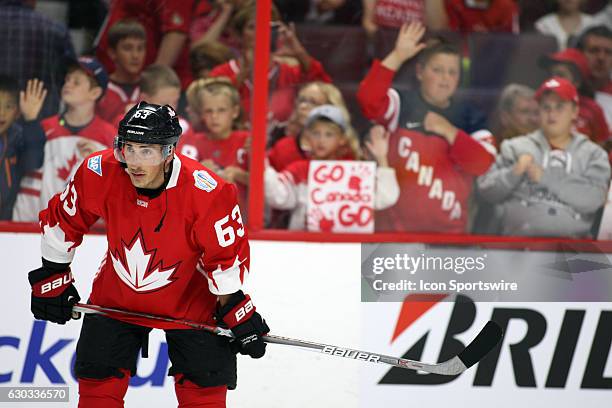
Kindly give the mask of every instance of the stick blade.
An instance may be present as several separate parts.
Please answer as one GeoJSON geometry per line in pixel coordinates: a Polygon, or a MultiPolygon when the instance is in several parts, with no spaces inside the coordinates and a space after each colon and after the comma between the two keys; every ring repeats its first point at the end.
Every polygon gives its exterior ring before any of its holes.
{"type": "Polygon", "coordinates": [[[500,341],[503,335],[503,331],[499,325],[493,321],[489,321],[471,343],[457,356],[462,362],[468,368],[477,363],[489,353],[500,341]]]}

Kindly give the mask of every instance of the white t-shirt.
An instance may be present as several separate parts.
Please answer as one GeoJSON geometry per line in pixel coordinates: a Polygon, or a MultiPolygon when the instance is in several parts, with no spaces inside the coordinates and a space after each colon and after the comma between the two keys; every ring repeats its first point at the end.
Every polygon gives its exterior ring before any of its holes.
{"type": "Polygon", "coordinates": [[[567,33],[560,24],[558,17],[556,13],[551,13],[542,17],[535,22],[534,26],[540,33],[556,37],[558,44],[559,50],[567,49],[567,42],[570,35],[578,36],[582,31],[591,26],[596,25],[595,19],[590,15],[582,13],[581,16],[581,21],[575,33],[567,33]]]}

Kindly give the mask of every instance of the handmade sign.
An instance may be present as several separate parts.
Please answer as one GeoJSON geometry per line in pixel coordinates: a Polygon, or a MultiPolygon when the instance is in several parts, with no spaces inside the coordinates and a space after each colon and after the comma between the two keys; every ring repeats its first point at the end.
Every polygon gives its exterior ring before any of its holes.
{"type": "Polygon", "coordinates": [[[374,231],[374,215],[373,211],[375,188],[376,163],[364,161],[311,161],[309,168],[308,184],[307,231],[324,232],[347,232],[370,233],[374,231]]]}

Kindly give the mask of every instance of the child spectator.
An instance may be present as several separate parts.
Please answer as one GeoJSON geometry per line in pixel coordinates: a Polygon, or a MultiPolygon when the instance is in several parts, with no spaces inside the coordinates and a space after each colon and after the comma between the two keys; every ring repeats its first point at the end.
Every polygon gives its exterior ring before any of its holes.
{"type": "Polygon", "coordinates": [[[229,166],[236,165],[238,152],[244,145],[249,133],[240,129],[241,119],[240,98],[236,89],[227,78],[218,77],[198,80],[193,82],[188,89],[190,111],[200,119],[203,132],[194,133],[192,138],[181,137],[178,147],[179,152],[200,162],[214,171],[218,172],[229,166]]]}
{"type": "MultiPolygon", "coordinates": [[[[147,67],[141,74],[141,78],[139,83],[140,93],[140,100],[161,105],[170,105],[176,112],[181,94],[181,82],[177,75],[173,69],[164,65],[153,64],[147,67]]],[[[179,116],[179,122],[183,130],[183,137],[188,136],[192,131],[191,127],[188,121],[179,116]]],[[[122,112],[116,116],[112,123],[116,128],[126,112],[122,112]]],[[[130,109],[133,105],[127,105],[126,110],[130,109]]]]}
{"type": "Polygon", "coordinates": [[[581,7],[585,0],[557,0],[558,8],[556,12],[547,14],[537,20],[534,24],[536,30],[543,34],[556,37],[559,50],[563,50],[569,46],[573,39],[590,26],[596,24],[594,18],[590,15],[581,12],[581,7]]]}
{"type": "Polygon", "coordinates": [[[608,127],[612,130],[612,80],[610,74],[612,71],[612,29],[602,25],[598,25],[590,28],[583,33],[578,43],[578,47],[584,54],[587,59],[589,68],[591,73],[592,84],[595,92],[595,99],[602,108],[606,117],[608,123],[608,127]]]}
{"type": "Polygon", "coordinates": [[[333,105],[337,107],[342,111],[347,123],[350,123],[350,116],[341,93],[333,84],[317,81],[307,83],[300,88],[294,103],[294,109],[285,127],[276,129],[279,130],[271,136],[272,147],[268,150],[267,155],[271,166],[277,171],[281,171],[292,162],[306,158],[306,154],[309,149],[307,145],[307,141],[302,139],[302,131],[307,117],[311,110],[318,106],[325,104],[333,105]]]}
{"type": "Polygon", "coordinates": [[[437,43],[425,49],[425,44],[420,42],[426,28],[418,23],[412,23],[401,28],[396,41],[395,47],[383,61],[375,60],[371,69],[359,87],[357,98],[366,117],[384,126],[392,133],[389,145],[389,164],[397,171],[400,188],[400,197],[398,204],[377,216],[377,228],[398,231],[420,231],[462,233],[467,229],[467,208],[474,178],[486,172],[494,159],[493,137],[486,127],[485,116],[468,103],[458,103],[453,97],[460,80],[460,56],[457,49],[445,43],[437,43]],[[391,87],[394,75],[403,63],[422,51],[417,66],[418,90],[400,93],[391,87]]]}
{"type": "Polygon", "coordinates": [[[190,87],[190,111],[198,114],[205,132],[195,133],[186,137],[181,137],[178,147],[179,152],[193,158],[212,170],[228,181],[237,184],[239,192],[239,201],[243,208],[246,208],[246,187],[249,180],[247,152],[244,148],[250,133],[239,129],[241,121],[240,98],[237,90],[227,78],[208,78],[194,82],[190,87]]]}
{"type": "Polygon", "coordinates": [[[498,32],[519,33],[519,7],[515,0],[447,0],[446,5],[449,21],[449,26],[452,30],[465,33],[478,32],[498,32]]]}
{"type": "Polygon", "coordinates": [[[191,71],[189,65],[189,30],[195,8],[195,0],[148,0],[144,2],[140,0],[112,0],[110,4],[108,15],[97,39],[96,52],[99,59],[110,72],[114,71],[114,66],[107,53],[108,45],[108,31],[118,20],[134,19],[142,24],[147,35],[145,65],[156,64],[172,67],[178,73],[184,89],[191,81],[191,71]]]}
{"type": "MultiPolygon", "coordinates": [[[[166,65],[154,64],[149,66],[142,71],[141,78],[139,83],[141,100],[150,103],[161,105],[168,105],[177,111],[178,106],[181,93],[181,82],[175,71],[166,65]]],[[[180,116],[178,118],[183,131],[181,138],[186,138],[188,139],[192,137],[193,130],[189,122],[184,118],[180,116]]],[[[117,127],[125,112],[116,117],[113,123],[117,127]]],[[[132,106],[127,106],[128,111],[132,106]]]]}
{"type": "Polygon", "coordinates": [[[550,76],[558,76],[569,80],[579,90],[579,114],[575,124],[578,131],[584,134],[597,143],[603,144],[609,139],[609,131],[602,108],[592,99],[593,94],[589,83],[590,73],[587,59],[579,50],[572,48],[568,48],[564,50],[541,58],[539,62],[541,66],[547,70],[550,76]]]}
{"type": "Polygon", "coordinates": [[[44,160],[41,168],[24,176],[13,212],[13,221],[38,221],[38,214],[45,206],[51,197],[63,189],[85,157],[96,151],[111,147],[116,133],[116,128],[104,121],[95,114],[95,106],[102,96],[107,85],[108,77],[101,64],[96,59],[81,56],[75,64],[69,67],[61,93],[62,101],[66,107],[65,112],[42,120],[38,130],[46,136],[44,151],[44,160]]]}
{"type": "Polygon", "coordinates": [[[27,81],[26,90],[20,92],[15,79],[0,74],[0,220],[11,220],[15,201],[20,182],[24,173],[39,168],[43,161],[43,152],[45,140],[44,133],[37,131],[38,126],[36,122],[38,114],[42,108],[47,92],[42,82],[36,79],[27,81]],[[23,118],[23,126],[16,123],[20,113],[23,118]]]}
{"type": "Polygon", "coordinates": [[[494,133],[498,139],[497,140],[498,146],[503,140],[530,133],[539,128],[539,119],[538,106],[537,102],[534,98],[534,90],[524,85],[512,83],[504,87],[499,98],[497,109],[497,117],[498,127],[494,133]]]}
{"type": "Polygon", "coordinates": [[[513,235],[575,237],[585,237],[589,236],[596,211],[605,204],[610,176],[610,165],[605,151],[583,135],[572,130],[573,122],[578,116],[578,94],[573,84],[564,78],[554,77],[542,83],[536,94],[540,109],[540,129],[527,135],[505,140],[501,146],[501,152],[489,172],[478,180],[479,191],[486,201],[503,206],[501,225],[503,235],[513,235]]]}
{"type": "Polygon", "coordinates": [[[104,121],[111,122],[119,115],[123,115],[127,110],[126,108],[131,107],[139,101],[140,91],[139,85],[140,77],[144,62],[146,47],[146,34],[143,26],[138,22],[130,20],[116,22],[108,31],[108,54],[114,65],[115,69],[109,78],[108,86],[104,96],[97,106],[96,112],[104,121]]]}
{"type": "Polygon", "coordinates": [[[190,61],[192,73],[194,79],[207,78],[214,67],[228,62],[232,57],[231,50],[222,43],[215,41],[207,41],[205,42],[199,42],[198,44],[194,44],[190,52],[190,61]]]}
{"type": "MultiPolygon", "coordinates": [[[[310,56],[298,39],[293,26],[288,27],[278,21],[278,11],[273,7],[272,20],[278,23],[278,41],[273,45],[278,47],[272,54],[270,60],[269,78],[270,84],[269,121],[269,128],[274,128],[278,122],[285,122],[290,115],[295,92],[294,87],[302,83],[319,80],[326,82],[332,82],[321,63],[310,56]],[[298,65],[291,65],[279,59],[289,57],[297,60],[298,65]]],[[[253,66],[253,57],[255,45],[255,28],[256,2],[250,2],[245,6],[237,11],[232,21],[233,28],[241,37],[241,56],[216,67],[210,72],[210,76],[224,76],[230,78],[239,91],[242,107],[245,117],[249,118],[251,107],[252,84],[251,77],[253,66]]]]}
{"type": "MultiPolygon", "coordinates": [[[[311,159],[316,160],[340,160],[347,156],[347,151],[351,149],[354,157],[359,157],[358,142],[355,138],[351,138],[349,132],[350,126],[346,121],[342,110],[332,105],[322,105],[313,109],[308,116],[305,125],[305,133],[311,147],[311,159]]],[[[266,203],[273,209],[292,210],[289,224],[289,230],[304,230],[306,225],[307,199],[309,160],[304,160],[293,162],[280,173],[267,164],[264,174],[265,192],[266,203]]],[[[399,190],[394,170],[388,166],[387,158],[389,135],[379,126],[371,132],[367,147],[378,164],[376,175],[375,209],[382,209],[392,206],[398,200],[399,190]]]]}

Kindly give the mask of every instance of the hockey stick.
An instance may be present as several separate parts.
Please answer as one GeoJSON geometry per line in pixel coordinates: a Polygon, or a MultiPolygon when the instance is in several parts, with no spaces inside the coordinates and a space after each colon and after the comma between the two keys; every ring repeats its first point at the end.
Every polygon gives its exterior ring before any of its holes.
{"type": "MultiPolygon", "coordinates": [[[[457,356],[437,364],[432,364],[374,353],[324,344],[272,335],[263,336],[264,342],[298,347],[330,355],[363,361],[388,364],[396,367],[421,371],[434,374],[447,375],[458,375],[484,358],[500,341],[503,335],[502,330],[495,322],[489,321],[472,342],[467,345],[457,356]]],[[[92,305],[78,303],[72,309],[76,312],[100,314],[110,317],[123,315],[173,323],[211,332],[218,335],[235,338],[231,330],[215,326],[184,320],[179,320],[171,318],[92,305]]]]}

